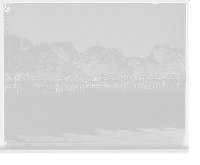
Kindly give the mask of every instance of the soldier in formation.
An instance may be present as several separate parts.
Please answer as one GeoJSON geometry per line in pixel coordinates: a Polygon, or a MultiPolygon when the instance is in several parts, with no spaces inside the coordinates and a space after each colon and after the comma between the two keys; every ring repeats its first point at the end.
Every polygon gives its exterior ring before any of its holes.
{"type": "Polygon", "coordinates": [[[162,91],[169,90],[175,90],[179,91],[181,85],[182,88],[183,85],[181,83],[181,79],[177,77],[178,78],[172,77],[167,77],[159,78],[161,77],[156,77],[154,78],[147,78],[136,80],[137,88],[137,89],[141,89],[158,90],[164,90],[162,91]]]}
{"type": "Polygon", "coordinates": [[[78,92],[85,93],[85,83],[84,79],[77,79],[79,80],[71,79],[66,77],[64,78],[59,78],[50,77],[46,78],[35,78],[28,80],[24,79],[20,79],[18,82],[19,86],[19,90],[24,91],[40,92],[45,93],[59,93],[68,91],[71,92],[78,92]]]}

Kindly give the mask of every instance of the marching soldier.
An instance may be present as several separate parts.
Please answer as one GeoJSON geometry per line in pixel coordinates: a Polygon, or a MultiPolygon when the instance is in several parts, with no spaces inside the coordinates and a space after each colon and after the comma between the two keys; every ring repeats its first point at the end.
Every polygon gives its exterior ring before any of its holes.
{"type": "Polygon", "coordinates": [[[94,87],[94,80],[92,80],[91,85],[91,87],[94,87]]]}
{"type": "Polygon", "coordinates": [[[137,91],[137,87],[136,83],[138,82],[133,82],[133,88],[136,92],[137,91]]]}
{"type": "Polygon", "coordinates": [[[51,91],[53,93],[57,93],[57,83],[55,79],[52,79],[52,81],[50,81],[51,91]]]}
{"type": "Polygon", "coordinates": [[[106,81],[106,88],[108,88],[108,78],[106,81]]]}
{"type": "Polygon", "coordinates": [[[107,80],[108,84],[108,88],[110,88],[110,79],[108,78],[107,80]]]}
{"type": "Polygon", "coordinates": [[[72,92],[72,81],[73,80],[69,79],[69,92],[72,92]]]}
{"type": "Polygon", "coordinates": [[[62,79],[62,92],[66,91],[65,90],[65,85],[63,77],[62,79]]]}
{"type": "Polygon", "coordinates": [[[51,79],[49,82],[49,92],[54,93],[56,93],[56,84],[54,79],[51,79]]]}
{"type": "Polygon", "coordinates": [[[42,78],[41,83],[41,92],[43,92],[43,82],[44,82],[42,78]]]}
{"type": "Polygon", "coordinates": [[[143,80],[140,79],[140,89],[144,89],[144,88],[143,85],[144,87],[143,82],[144,84],[143,80]]]}
{"type": "Polygon", "coordinates": [[[64,90],[66,93],[67,89],[67,79],[65,77],[64,82],[64,90]]]}
{"type": "Polygon", "coordinates": [[[59,78],[58,83],[58,93],[62,92],[61,91],[61,82],[59,78]]]}
{"type": "Polygon", "coordinates": [[[73,78],[72,83],[72,92],[75,92],[75,80],[73,78]]]}
{"type": "Polygon", "coordinates": [[[115,88],[117,88],[117,82],[115,78],[113,79],[114,87],[115,88]]]}
{"type": "Polygon", "coordinates": [[[122,87],[123,83],[122,85],[122,80],[123,79],[119,78],[119,87],[120,91],[122,91],[122,87]]]}
{"type": "Polygon", "coordinates": [[[135,79],[136,90],[139,89],[139,82],[136,80],[135,79]]]}
{"type": "Polygon", "coordinates": [[[33,78],[32,83],[32,88],[33,86],[32,91],[33,92],[35,92],[35,80],[33,78]]]}
{"type": "Polygon", "coordinates": [[[176,81],[173,77],[173,83],[172,88],[175,89],[176,89],[176,81]]]}
{"type": "Polygon", "coordinates": [[[134,81],[130,81],[130,92],[132,92],[134,87],[133,86],[134,83],[132,82],[134,81]]]}
{"type": "Polygon", "coordinates": [[[69,89],[68,86],[69,88],[68,81],[70,80],[66,79],[65,84],[66,85],[65,89],[66,93],[69,89]]]}
{"type": "Polygon", "coordinates": [[[53,91],[52,87],[53,89],[53,81],[50,79],[49,78],[46,82],[46,92],[48,93],[52,93],[53,91]]]}
{"type": "Polygon", "coordinates": [[[78,92],[78,80],[74,80],[74,92],[78,92]]]}
{"type": "Polygon", "coordinates": [[[38,78],[37,83],[37,92],[40,92],[40,80],[38,78]]]}
{"type": "Polygon", "coordinates": [[[108,78],[107,80],[108,84],[108,88],[110,88],[110,79],[108,78]]]}
{"type": "Polygon", "coordinates": [[[20,84],[18,80],[16,83],[17,94],[19,92],[20,84]]]}
{"type": "Polygon", "coordinates": [[[79,79],[78,84],[78,92],[82,92],[82,86],[81,79],[79,79]]]}
{"type": "Polygon", "coordinates": [[[54,82],[55,89],[55,93],[58,93],[58,84],[56,80],[54,82]]]}
{"type": "Polygon", "coordinates": [[[38,92],[38,80],[36,78],[35,85],[35,92],[38,92]]]}
{"type": "Polygon", "coordinates": [[[146,89],[146,80],[144,79],[142,80],[143,84],[142,86],[143,88],[141,89],[146,89]]]}
{"type": "Polygon", "coordinates": [[[47,79],[45,79],[44,82],[44,93],[48,92],[47,91],[47,79]]]}
{"type": "Polygon", "coordinates": [[[179,91],[180,83],[178,79],[177,78],[176,85],[176,91],[179,91]]]}
{"type": "Polygon", "coordinates": [[[154,89],[154,84],[155,80],[153,78],[151,84],[151,89],[154,89]]]}
{"type": "Polygon", "coordinates": [[[110,81],[110,87],[113,88],[113,78],[111,78],[110,81]]]}
{"type": "Polygon", "coordinates": [[[30,89],[28,90],[32,91],[32,80],[30,80],[30,89]]]}
{"type": "Polygon", "coordinates": [[[149,79],[148,82],[148,89],[151,89],[151,79],[149,79]]]}
{"type": "Polygon", "coordinates": [[[39,78],[38,85],[38,92],[41,92],[41,82],[39,78]]]}
{"type": "Polygon", "coordinates": [[[126,90],[126,80],[123,79],[122,82],[122,91],[120,92],[125,92],[126,90]]]}
{"type": "Polygon", "coordinates": [[[166,81],[166,85],[165,89],[168,89],[169,87],[169,78],[167,78],[166,81]]]}
{"type": "Polygon", "coordinates": [[[162,88],[162,80],[159,79],[158,82],[158,89],[161,90],[162,88]]]}
{"type": "Polygon", "coordinates": [[[83,77],[81,83],[82,89],[82,93],[85,93],[85,84],[86,86],[85,81],[83,77]]]}
{"type": "Polygon", "coordinates": [[[49,93],[49,81],[50,83],[49,77],[47,80],[46,78],[45,85],[45,92],[48,93],[49,93]]]}
{"type": "Polygon", "coordinates": [[[131,84],[131,82],[128,78],[127,80],[126,87],[126,91],[129,92],[131,91],[131,86],[130,88],[131,84]]]}
{"type": "Polygon", "coordinates": [[[156,78],[155,80],[154,89],[158,89],[158,79],[156,78]]]}
{"type": "Polygon", "coordinates": [[[169,86],[169,90],[172,90],[172,79],[170,79],[168,84],[169,86]]]}
{"type": "Polygon", "coordinates": [[[25,79],[26,85],[26,91],[28,91],[28,80],[25,79]]]}
{"type": "Polygon", "coordinates": [[[162,83],[162,90],[165,91],[166,87],[166,80],[163,80],[162,83]]]}

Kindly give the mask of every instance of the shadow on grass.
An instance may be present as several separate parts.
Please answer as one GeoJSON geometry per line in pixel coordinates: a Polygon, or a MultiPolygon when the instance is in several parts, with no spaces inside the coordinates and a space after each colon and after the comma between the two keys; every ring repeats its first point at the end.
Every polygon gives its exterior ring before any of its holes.
{"type": "Polygon", "coordinates": [[[13,145],[22,145],[26,144],[31,145],[48,145],[46,144],[57,145],[61,144],[68,145],[83,145],[81,144],[90,145],[110,145],[108,144],[115,145],[123,145],[146,146],[180,146],[184,136],[185,131],[184,129],[172,128],[154,129],[144,128],[140,128],[135,131],[119,130],[104,129],[96,128],[95,130],[95,134],[93,135],[85,134],[67,133],[63,134],[59,137],[54,136],[46,135],[39,136],[35,135],[15,134],[14,136],[20,140],[7,140],[8,144],[13,145]]]}

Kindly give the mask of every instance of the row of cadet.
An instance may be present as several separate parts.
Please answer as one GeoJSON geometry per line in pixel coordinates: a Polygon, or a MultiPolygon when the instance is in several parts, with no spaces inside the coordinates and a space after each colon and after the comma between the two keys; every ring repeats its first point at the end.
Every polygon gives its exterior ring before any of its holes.
{"type": "Polygon", "coordinates": [[[19,79],[17,87],[18,86],[17,90],[26,91],[38,92],[51,93],[57,93],[69,91],[70,92],[78,92],[85,93],[85,82],[82,80],[72,81],[54,81],[36,80],[20,80],[19,79]]]}
{"type": "Polygon", "coordinates": [[[185,87],[185,84],[186,80],[184,79],[166,79],[162,80],[148,79],[144,79],[142,80],[134,80],[136,81],[130,80],[107,80],[106,83],[106,87],[109,88],[118,88],[122,90],[123,91],[130,91],[140,89],[161,90],[175,90],[173,89],[179,90],[180,87],[185,87]]]}
{"type": "Polygon", "coordinates": [[[114,80],[107,80],[106,83],[106,88],[117,88],[121,89],[121,92],[127,92],[125,91],[130,92],[136,90],[137,90],[136,84],[130,79],[129,80],[125,80],[119,79],[121,80],[116,80],[112,79],[114,80]]]}

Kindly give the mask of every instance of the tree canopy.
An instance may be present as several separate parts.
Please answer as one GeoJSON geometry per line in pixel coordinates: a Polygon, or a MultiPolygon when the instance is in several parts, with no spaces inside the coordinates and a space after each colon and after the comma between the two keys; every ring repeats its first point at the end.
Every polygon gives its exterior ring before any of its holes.
{"type": "Polygon", "coordinates": [[[155,45],[150,52],[144,58],[132,56],[127,58],[124,53],[118,49],[112,48],[106,48],[101,45],[95,45],[90,47],[84,52],[78,52],[72,43],[60,42],[47,43],[33,44],[27,39],[12,35],[5,35],[4,40],[4,46],[5,72],[12,72],[21,71],[38,73],[53,74],[71,75],[72,74],[83,73],[85,72],[89,74],[102,73],[137,72],[158,73],[185,73],[185,50],[182,48],[171,48],[168,44],[160,45],[155,45]]]}

